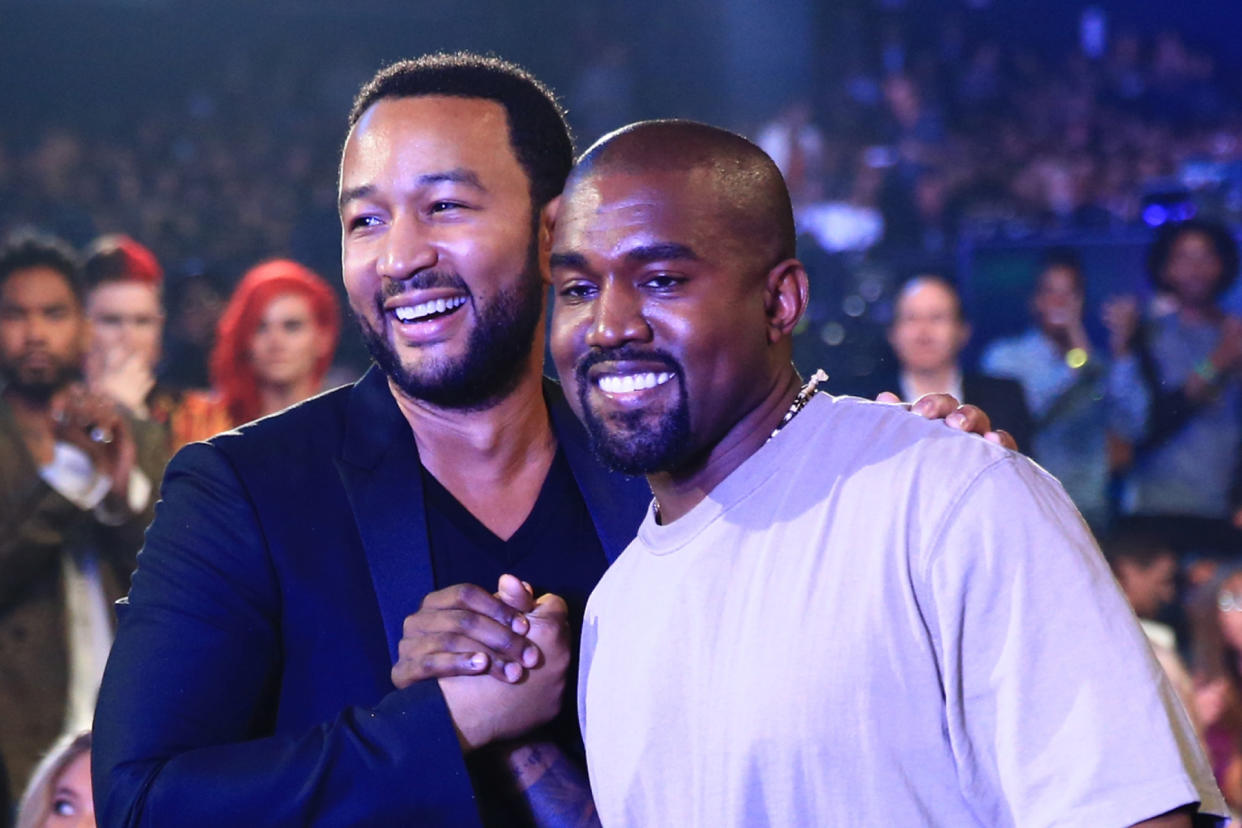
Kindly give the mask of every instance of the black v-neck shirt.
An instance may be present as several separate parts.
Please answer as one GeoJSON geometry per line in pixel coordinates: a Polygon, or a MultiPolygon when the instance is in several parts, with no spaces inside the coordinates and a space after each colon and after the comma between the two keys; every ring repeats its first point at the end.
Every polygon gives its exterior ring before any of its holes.
{"type": "Polygon", "coordinates": [[[476,519],[445,487],[423,468],[424,503],[436,590],[459,583],[472,583],[494,593],[500,575],[508,572],[532,584],[536,595],[551,591],[567,600],[574,634],[580,629],[586,600],[607,567],[606,557],[580,491],[562,451],[558,450],[531,512],[512,537],[503,541],[476,519]]]}
{"type": "MultiPolygon", "coordinates": [[[[607,567],[607,559],[569,464],[559,448],[530,514],[509,540],[502,540],[481,523],[427,470],[422,468],[425,514],[436,590],[460,583],[472,583],[494,593],[500,575],[508,572],[531,584],[536,596],[550,592],[565,598],[569,611],[571,656],[560,715],[547,726],[546,733],[585,769],[585,759],[576,711],[579,637],[587,598],[607,567]]],[[[489,760],[485,750],[466,757],[485,826],[506,826],[527,824],[497,792],[505,783],[498,778],[504,772],[489,760]]]]}

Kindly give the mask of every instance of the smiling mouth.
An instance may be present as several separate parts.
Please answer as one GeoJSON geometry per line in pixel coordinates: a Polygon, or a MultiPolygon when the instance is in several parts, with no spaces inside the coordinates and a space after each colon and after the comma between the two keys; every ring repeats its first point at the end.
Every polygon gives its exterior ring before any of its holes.
{"type": "Polygon", "coordinates": [[[397,320],[402,323],[412,323],[423,322],[447,316],[453,313],[467,302],[467,298],[463,296],[433,299],[414,305],[398,306],[390,311],[397,320]]]}
{"type": "Polygon", "coordinates": [[[647,372],[627,374],[604,374],[594,381],[601,391],[610,394],[630,393],[649,389],[665,384],[674,376],[671,372],[647,372]]]}

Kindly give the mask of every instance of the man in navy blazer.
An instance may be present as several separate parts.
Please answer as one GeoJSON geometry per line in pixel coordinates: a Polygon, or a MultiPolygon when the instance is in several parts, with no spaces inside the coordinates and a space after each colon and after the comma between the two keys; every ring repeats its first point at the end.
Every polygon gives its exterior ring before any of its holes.
{"type": "MultiPolygon", "coordinates": [[[[378,364],[357,383],[181,452],[170,465],[120,625],[97,710],[93,780],[104,825],[478,824],[481,814],[470,775],[492,771],[467,765],[491,741],[541,723],[557,712],[571,648],[559,599],[519,614],[483,590],[443,582],[435,543],[424,502],[431,481],[466,507],[498,545],[518,537],[556,471],[573,480],[588,529],[569,541],[555,519],[526,538],[518,560],[488,560],[489,547],[473,555],[495,571],[523,577],[527,560],[544,554],[544,583],[591,551],[599,560],[557,587],[583,601],[608,561],[628,543],[650,497],[644,482],[608,473],[587,454],[585,436],[554,384],[541,380],[544,283],[539,266],[549,238],[545,207],[558,194],[573,158],[562,113],[542,85],[515,67],[485,58],[435,56],[390,67],[360,92],[342,165],[343,268],[351,303],[378,364]],[[418,680],[462,673],[490,673],[444,683],[418,680]],[[536,634],[547,606],[553,633],[536,634]]],[[[520,769],[550,761],[546,751],[524,757],[520,769]]],[[[566,510],[561,489],[552,493],[552,508],[566,510]]]]}
{"type": "Polygon", "coordinates": [[[562,597],[578,612],[607,563],[629,543],[651,497],[645,482],[607,472],[587,452],[585,435],[555,384],[541,378],[544,282],[553,202],[572,163],[571,146],[561,111],[539,82],[510,64],[466,55],[437,55],[391,65],[363,88],[351,114],[340,179],[344,280],[376,365],[357,383],[181,451],[172,461],[121,620],[97,707],[93,772],[97,810],[105,825],[315,825],[471,824],[554,817],[537,794],[571,774],[580,743],[571,705],[575,628],[562,597]],[[504,798],[505,790],[525,792],[526,801],[504,798]],[[570,720],[538,728],[560,712],[570,720]]]}

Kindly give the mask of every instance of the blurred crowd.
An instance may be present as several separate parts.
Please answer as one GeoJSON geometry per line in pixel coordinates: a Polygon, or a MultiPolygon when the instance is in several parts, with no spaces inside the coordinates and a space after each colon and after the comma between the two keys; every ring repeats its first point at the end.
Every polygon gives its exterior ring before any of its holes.
{"type": "MultiPolygon", "coordinates": [[[[781,166],[794,197],[802,254],[817,285],[851,328],[817,317],[803,330],[798,363],[806,374],[846,345],[873,355],[865,370],[835,373],[828,390],[870,396],[889,390],[908,400],[939,390],[983,407],[1033,458],[1061,480],[1094,530],[1210,750],[1219,779],[1234,808],[1242,808],[1242,326],[1220,303],[1240,269],[1234,234],[1242,222],[1242,103],[1207,56],[1171,30],[1148,37],[1125,31],[1097,44],[1087,19],[1075,50],[1047,55],[948,15],[916,38],[901,16],[831,59],[823,82],[790,98],[772,118],[748,130],[781,166]],[[971,334],[953,265],[971,241],[996,237],[1046,241],[1030,304],[1030,326],[987,343],[976,366],[963,359],[971,334]],[[1120,296],[1098,309],[1086,307],[1090,273],[1067,236],[1137,228],[1150,239],[1144,296],[1120,296]],[[1086,316],[1099,312],[1107,337],[1093,342],[1086,316]]],[[[0,770],[0,816],[26,791],[22,826],[89,807],[89,712],[111,629],[109,602],[122,594],[164,465],[178,446],[284,408],[332,382],[357,375],[360,348],[337,350],[341,321],[336,274],[335,177],[348,82],[296,66],[314,62],[292,49],[253,87],[244,55],[174,108],[129,101],[106,129],[84,130],[58,123],[0,126],[0,236],[11,236],[0,256],[0,770]],[[68,802],[73,780],[88,787],[84,801],[68,802]]],[[[569,93],[582,141],[605,131],[610,96],[633,97],[625,50],[604,42],[569,93]]]]}
{"type": "Polygon", "coordinates": [[[897,20],[881,34],[877,49],[847,51],[833,63],[832,79],[819,94],[794,97],[768,122],[757,129],[757,139],[779,163],[798,204],[803,229],[829,250],[863,250],[879,244],[890,254],[947,254],[961,234],[1018,236],[1072,229],[1107,230],[1189,216],[1161,211],[1162,199],[1191,190],[1232,220],[1242,215],[1242,180],[1237,177],[1242,154],[1242,104],[1209,55],[1192,49],[1175,30],[1148,37],[1124,30],[1094,50],[1086,36],[1077,48],[1060,54],[1043,54],[1010,35],[984,31],[969,37],[962,18],[946,15],[935,21],[897,20]],[[906,29],[921,25],[932,30],[915,39],[906,29]]]}

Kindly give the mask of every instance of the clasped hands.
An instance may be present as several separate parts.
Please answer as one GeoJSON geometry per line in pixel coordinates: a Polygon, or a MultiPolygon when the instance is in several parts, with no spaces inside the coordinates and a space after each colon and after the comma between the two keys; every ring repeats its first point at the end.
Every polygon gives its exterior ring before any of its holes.
{"type": "MultiPolygon", "coordinates": [[[[560,708],[570,656],[567,608],[562,598],[547,593],[536,600],[530,587],[512,575],[501,575],[495,594],[471,584],[458,584],[426,595],[418,612],[406,617],[396,663],[390,674],[394,685],[401,690],[420,680],[437,678],[464,750],[473,750],[496,740],[514,738],[552,719],[560,708]]],[[[962,406],[950,395],[926,395],[911,407],[913,412],[929,419],[943,419],[951,427],[976,434],[1012,449],[1013,439],[1004,431],[993,431],[986,413],[974,406],[962,406]]],[[[896,402],[894,395],[881,395],[881,401],[896,402]]]]}
{"type": "Polygon", "coordinates": [[[396,663],[390,674],[394,685],[401,690],[423,679],[437,678],[464,750],[473,750],[496,740],[514,738],[552,719],[560,708],[570,656],[567,606],[561,597],[548,593],[536,599],[530,587],[512,575],[502,575],[494,595],[471,584],[460,584],[427,594],[418,612],[406,617],[396,663]]]}

